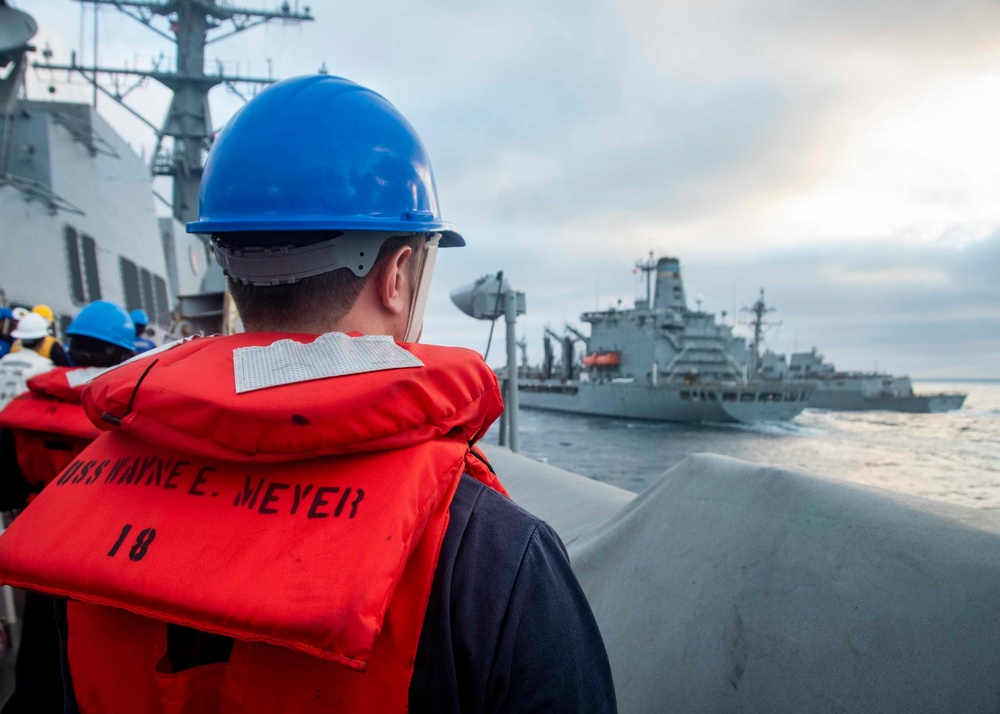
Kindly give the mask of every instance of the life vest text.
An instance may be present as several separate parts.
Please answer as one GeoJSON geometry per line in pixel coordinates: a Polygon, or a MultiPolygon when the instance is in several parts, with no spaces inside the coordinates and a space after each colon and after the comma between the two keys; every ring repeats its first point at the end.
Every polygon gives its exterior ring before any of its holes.
{"type": "Polygon", "coordinates": [[[280,482],[264,478],[248,476],[239,484],[232,475],[218,476],[218,468],[181,460],[165,459],[155,456],[131,456],[116,459],[74,461],[53,481],[56,486],[79,485],[93,485],[123,487],[146,487],[174,490],[191,497],[204,498],[226,498],[227,492],[234,508],[247,510],[263,516],[282,514],[294,516],[299,514],[308,519],[344,518],[354,519],[365,496],[364,489],[354,487],[280,482]]]}

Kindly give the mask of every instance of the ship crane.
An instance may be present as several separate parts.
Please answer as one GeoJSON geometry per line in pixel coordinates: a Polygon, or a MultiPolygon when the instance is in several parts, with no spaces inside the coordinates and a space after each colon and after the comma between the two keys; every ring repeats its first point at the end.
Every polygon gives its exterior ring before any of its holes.
{"type": "Polygon", "coordinates": [[[567,323],[565,326],[566,330],[579,341],[584,343],[587,347],[589,339],[579,331],[567,323]]]}
{"type": "Polygon", "coordinates": [[[568,380],[573,378],[574,350],[575,338],[571,335],[561,336],[553,332],[549,327],[545,327],[544,333],[561,344],[562,352],[562,374],[563,378],[568,380]]]}
{"type": "Polygon", "coordinates": [[[554,353],[551,340],[548,334],[545,334],[543,338],[543,343],[544,353],[541,378],[545,380],[551,379],[554,362],[554,353]]]}

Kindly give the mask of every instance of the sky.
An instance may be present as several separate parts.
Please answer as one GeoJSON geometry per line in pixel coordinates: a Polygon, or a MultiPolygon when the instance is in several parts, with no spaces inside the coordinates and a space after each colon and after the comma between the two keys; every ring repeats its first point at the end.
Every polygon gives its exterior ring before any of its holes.
{"type": "MultiPolygon", "coordinates": [[[[633,301],[643,290],[633,264],[650,253],[680,257],[689,301],[732,322],[763,288],[781,323],[767,334],[768,347],[783,353],[815,347],[842,369],[879,369],[926,378],[1000,378],[1000,56],[1000,4],[992,0],[756,0],[650,0],[446,1],[373,0],[363,3],[312,2],[315,23],[265,25],[209,46],[207,60],[232,72],[279,77],[315,72],[320,66],[381,92],[416,126],[431,156],[444,218],[458,224],[469,245],[440,253],[423,340],[485,350],[490,324],[465,317],[449,302],[449,291],[499,269],[527,298],[527,314],[518,321],[532,361],[541,359],[543,327],[580,326],[580,312],[633,301]]],[[[35,45],[53,49],[53,62],[67,62],[74,47],[85,62],[93,61],[94,9],[69,0],[18,1],[40,23],[35,45]]],[[[171,44],[109,6],[99,9],[99,63],[147,66],[155,57],[173,63],[171,44]]],[[[90,95],[82,79],[32,69],[28,93],[83,101],[90,95]]],[[[98,108],[141,154],[153,146],[151,131],[102,98],[98,108]]],[[[131,105],[159,124],[167,107],[168,93],[151,83],[128,94],[131,105]]],[[[243,101],[221,87],[211,97],[213,120],[219,128],[243,101]]],[[[488,362],[503,364],[503,324],[498,324],[488,362]]],[[[252,7],[277,6],[245,0],[252,7]]]]}

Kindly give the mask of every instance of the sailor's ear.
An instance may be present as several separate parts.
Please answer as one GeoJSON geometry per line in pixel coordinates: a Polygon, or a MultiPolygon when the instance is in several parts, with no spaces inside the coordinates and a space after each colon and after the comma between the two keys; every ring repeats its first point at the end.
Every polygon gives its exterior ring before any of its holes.
{"type": "Polygon", "coordinates": [[[412,290],[409,261],[414,259],[413,250],[410,246],[404,245],[391,252],[382,263],[382,267],[377,277],[380,297],[383,306],[391,313],[395,315],[401,314],[409,310],[412,290]]]}

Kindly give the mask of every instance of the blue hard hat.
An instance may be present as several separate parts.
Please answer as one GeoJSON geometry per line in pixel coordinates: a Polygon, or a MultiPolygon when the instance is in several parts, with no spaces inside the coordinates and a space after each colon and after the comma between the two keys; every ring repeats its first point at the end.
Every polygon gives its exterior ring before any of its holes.
{"type": "Polygon", "coordinates": [[[276,82],[244,106],[228,123],[216,140],[208,158],[201,183],[199,220],[187,224],[187,232],[210,234],[267,231],[373,231],[403,233],[440,233],[442,248],[466,244],[453,225],[441,220],[435,184],[427,153],[415,130],[391,103],[373,91],[345,79],[326,75],[313,75],[276,82]]]}
{"type": "Polygon", "coordinates": [[[133,321],[128,313],[121,307],[111,302],[100,300],[92,303],[83,308],[66,330],[66,334],[71,337],[75,335],[90,337],[121,347],[127,350],[134,351],[135,347],[135,329],[133,321]]]}
{"type": "Polygon", "coordinates": [[[0,307],[0,320],[7,319],[14,320],[13,312],[8,308],[4,307],[0,307]]]}
{"type": "Polygon", "coordinates": [[[129,315],[135,325],[149,325],[149,318],[147,313],[141,309],[135,309],[130,312],[129,315]]]}

